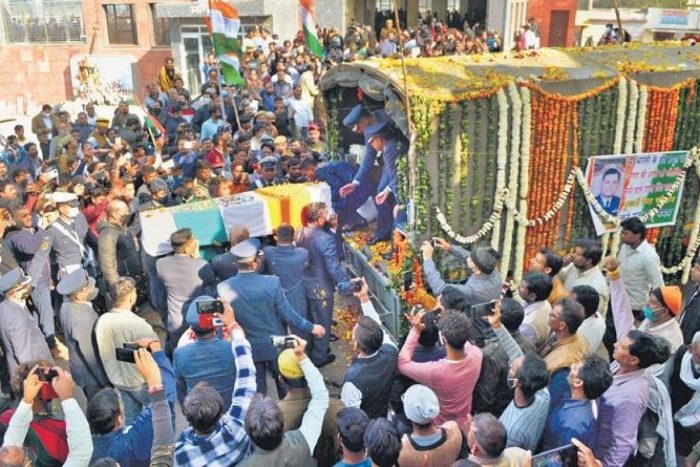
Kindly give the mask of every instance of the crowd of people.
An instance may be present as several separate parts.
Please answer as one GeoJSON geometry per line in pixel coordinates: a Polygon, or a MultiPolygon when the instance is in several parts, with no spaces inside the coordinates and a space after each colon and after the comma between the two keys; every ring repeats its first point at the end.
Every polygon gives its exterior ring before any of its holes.
{"type": "MultiPolygon", "coordinates": [[[[248,37],[260,43],[241,60],[246,85],[241,90],[222,85],[214,58],[205,64],[208,80],[199,90],[186,90],[170,59],[163,65],[158,81],[147,85],[146,121],[124,101],[109,115],[100,115],[89,102],[76,116],[47,104],[31,121],[31,138],[20,124],[8,135],[0,164],[0,374],[2,378],[0,465],[135,466],[139,465],[244,466],[522,466],[537,462],[538,453],[563,448],[562,457],[577,451],[579,466],[695,466],[700,459],[700,258],[685,289],[664,283],[658,254],[645,239],[645,225],[636,217],[622,222],[620,255],[605,258],[599,241],[580,238],[566,257],[544,247],[536,253],[520,283],[505,288],[498,268],[500,252],[477,244],[468,251],[437,237],[422,244],[420,252],[428,288],[438,299],[435,309],[407,312],[408,332],[402,340],[384,330],[366,280],[352,277],[344,266],[341,233],[368,226],[356,208],[370,201],[378,215],[373,242],[388,240],[400,217],[396,194],[396,162],[402,137],[383,111],[359,105],[343,115],[343,125],[365,143],[362,161],[330,161],[323,104],[318,87],[320,65],[297,40],[278,45],[261,30],[248,37]],[[256,238],[242,225],[232,226],[227,245],[200,245],[192,229],[178,229],[170,235],[171,254],[154,257],[142,248],[141,212],[227,196],[275,184],[325,181],[331,189],[332,205],[311,202],[305,209],[303,228],[281,223],[270,237],[256,238]],[[336,293],[356,303],[358,311],[349,341],[354,352],[337,395],[331,394],[319,369],[337,360],[331,348],[336,293]],[[460,257],[470,277],[463,283],[448,283],[436,265],[437,254],[460,257]],[[175,431],[178,410],[188,426],[175,431]]],[[[393,24],[386,22],[379,41],[392,40],[393,24]]]]}

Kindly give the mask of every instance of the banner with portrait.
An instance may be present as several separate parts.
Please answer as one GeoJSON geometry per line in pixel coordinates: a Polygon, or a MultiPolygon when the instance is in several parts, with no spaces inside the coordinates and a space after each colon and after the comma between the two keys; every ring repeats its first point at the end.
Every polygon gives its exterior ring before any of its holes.
{"type": "MultiPolygon", "coordinates": [[[[668,152],[644,153],[625,155],[591,156],[586,169],[586,179],[591,192],[596,201],[605,212],[621,221],[631,217],[640,217],[655,207],[659,199],[666,194],[684,169],[684,164],[688,156],[688,151],[672,151],[668,152]]],[[[645,223],[647,227],[657,227],[675,224],[677,214],[680,207],[683,185],[678,190],[651,219],[645,223]]],[[[598,235],[618,230],[615,225],[603,222],[592,206],[588,205],[598,235]]]]}

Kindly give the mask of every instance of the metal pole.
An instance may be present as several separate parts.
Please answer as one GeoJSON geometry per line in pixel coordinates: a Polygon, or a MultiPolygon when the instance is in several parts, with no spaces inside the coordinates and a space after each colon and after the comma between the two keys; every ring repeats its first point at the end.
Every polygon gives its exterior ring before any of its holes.
{"type": "Polygon", "coordinates": [[[618,38],[618,43],[623,43],[624,39],[624,33],[622,25],[620,13],[619,8],[618,0],[613,0],[613,5],[615,13],[619,31],[618,38]]]}
{"type": "MultiPolygon", "coordinates": [[[[403,79],[404,102],[407,118],[407,126],[409,133],[409,141],[412,130],[411,111],[409,92],[407,84],[407,71],[404,56],[404,45],[399,15],[398,12],[397,0],[392,0],[395,22],[398,33],[399,49],[401,59],[403,79]]],[[[414,200],[415,187],[417,183],[416,164],[415,152],[412,147],[409,147],[407,155],[408,161],[409,180],[408,187],[408,200],[414,200]]],[[[414,224],[415,226],[415,213],[414,215],[414,224]]]]}

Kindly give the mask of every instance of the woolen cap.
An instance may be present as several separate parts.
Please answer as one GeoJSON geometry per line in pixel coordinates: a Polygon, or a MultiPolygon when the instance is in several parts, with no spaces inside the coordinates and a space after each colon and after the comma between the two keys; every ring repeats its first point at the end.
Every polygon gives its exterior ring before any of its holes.
{"type": "Polygon", "coordinates": [[[411,421],[420,425],[424,425],[432,422],[438,415],[440,411],[439,401],[434,391],[426,386],[419,384],[414,384],[406,390],[402,397],[405,415],[411,421]]]}
{"type": "Polygon", "coordinates": [[[304,378],[304,374],[300,366],[298,359],[294,353],[293,349],[286,349],[280,353],[278,357],[278,368],[280,373],[284,378],[292,380],[304,378]]]}

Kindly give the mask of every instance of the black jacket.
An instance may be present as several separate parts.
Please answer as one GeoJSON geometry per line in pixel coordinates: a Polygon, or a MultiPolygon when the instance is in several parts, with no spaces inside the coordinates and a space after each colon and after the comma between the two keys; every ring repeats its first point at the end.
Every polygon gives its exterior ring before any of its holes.
{"type": "Polygon", "coordinates": [[[127,276],[137,279],[142,275],[142,270],[138,246],[132,236],[128,234],[126,229],[105,221],[98,226],[98,259],[100,270],[108,286],[113,285],[120,276],[127,276]]]}

